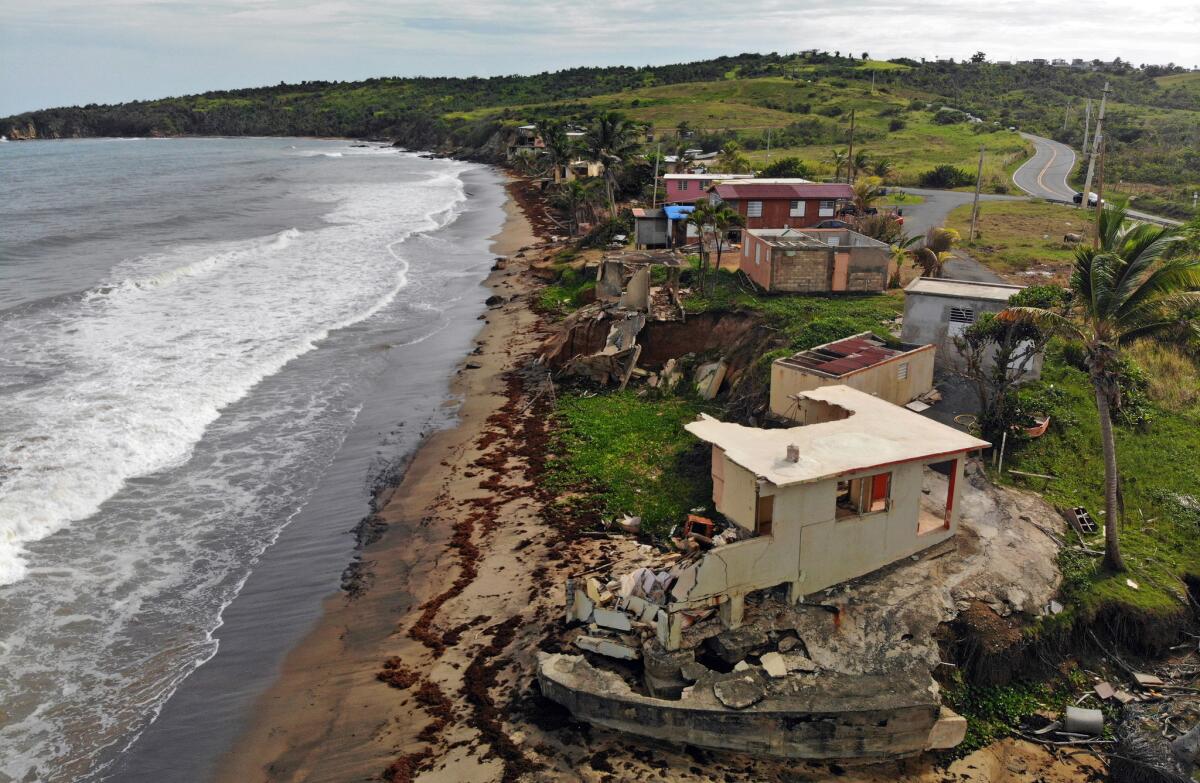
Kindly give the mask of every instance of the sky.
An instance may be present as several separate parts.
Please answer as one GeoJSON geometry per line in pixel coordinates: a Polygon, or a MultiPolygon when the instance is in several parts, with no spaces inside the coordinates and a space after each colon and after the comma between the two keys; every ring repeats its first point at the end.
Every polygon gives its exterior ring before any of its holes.
{"type": "Polygon", "coordinates": [[[742,52],[791,52],[813,48],[887,57],[965,58],[980,50],[994,60],[1066,57],[1200,66],[1200,3],[1196,0],[984,0],[766,0],[735,3],[713,0],[600,0],[421,0],[0,0],[0,116],[52,106],[114,102],[307,80],[353,80],[375,76],[490,75],[539,72],[583,65],[645,65],[689,61],[742,52]]]}

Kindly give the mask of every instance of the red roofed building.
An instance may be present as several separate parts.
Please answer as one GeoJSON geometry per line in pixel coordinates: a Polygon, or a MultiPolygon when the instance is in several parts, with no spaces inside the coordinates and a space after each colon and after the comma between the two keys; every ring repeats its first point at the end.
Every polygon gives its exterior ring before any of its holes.
{"type": "Polygon", "coordinates": [[[747,228],[794,228],[813,227],[823,220],[833,219],[838,209],[853,198],[853,188],[847,183],[815,183],[792,179],[755,179],[742,181],[718,182],[709,188],[709,195],[727,203],[744,217],[747,228]]]}

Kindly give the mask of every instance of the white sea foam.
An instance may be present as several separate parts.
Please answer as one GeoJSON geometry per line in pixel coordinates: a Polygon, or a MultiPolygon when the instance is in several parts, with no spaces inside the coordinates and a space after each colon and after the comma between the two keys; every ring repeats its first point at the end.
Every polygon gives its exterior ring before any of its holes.
{"type": "Polygon", "coordinates": [[[16,356],[24,372],[41,379],[7,395],[0,422],[0,585],[18,581],[26,572],[25,546],[93,514],[131,479],[182,464],[219,412],[335,330],[368,318],[393,299],[407,283],[407,264],[392,248],[414,232],[431,230],[453,219],[464,198],[463,185],[452,168],[421,183],[332,186],[317,195],[337,203],[326,228],[304,231],[291,229],[250,241],[175,248],[166,253],[133,259],[115,268],[109,280],[80,298],[22,312],[0,322],[0,345],[9,360],[16,356]]]}

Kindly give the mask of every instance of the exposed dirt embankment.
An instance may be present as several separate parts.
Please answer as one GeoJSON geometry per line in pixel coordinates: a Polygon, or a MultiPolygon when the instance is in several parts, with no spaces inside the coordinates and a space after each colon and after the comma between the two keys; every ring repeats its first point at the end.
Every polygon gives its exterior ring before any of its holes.
{"type": "MultiPolygon", "coordinates": [[[[670,359],[678,359],[688,354],[721,358],[729,365],[726,378],[734,380],[758,357],[773,335],[764,325],[760,316],[747,312],[725,311],[704,313],[689,316],[686,321],[648,321],[636,338],[642,349],[638,363],[643,369],[658,370],[670,359]]],[[[559,330],[548,342],[543,354],[548,366],[555,371],[573,357],[597,353],[603,348],[613,321],[605,316],[600,304],[583,307],[564,321],[559,330]]]]}

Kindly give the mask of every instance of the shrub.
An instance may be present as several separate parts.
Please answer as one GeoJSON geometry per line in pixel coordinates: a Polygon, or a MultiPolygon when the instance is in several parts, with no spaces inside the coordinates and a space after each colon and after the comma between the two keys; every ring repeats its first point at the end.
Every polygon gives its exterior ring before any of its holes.
{"type": "Polygon", "coordinates": [[[903,119],[897,118],[892,118],[889,123],[889,131],[894,132],[904,129],[906,127],[906,123],[903,119]]]}
{"type": "Polygon", "coordinates": [[[967,115],[962,111],[948,107],[943,106],[934,114],[932,119],[935,124],[945,125],[961,123],[966,121],[967,115]]]}
{"type": "Polygon", "coordinates": [[[838,105],[833,105],[829,106],[823,107],[818,112],[826,116],[835,117],[840,116],[844,111],[842,107],[838,105]]]}
{"type": "Polygon", "coordinates": [[[809,178],[813,176],[813,171],[809,165],[797,157],[785,157],[772,162],[762,170],[761,176],[771,178],[809,178]]]}
{"type": "Polygon", "coordinates": [[[926,109],[927,103],[919,99],[912,99],[909,103],[907,109],[910,111],[920,111],[926,109]]]}
{"type": "Polygon", "coordinates": [[[947,189],[975,184],[973,176],[964,170],[948,164],[943,164],[919,175],[919,183],[921,187],[947,189]]]}

